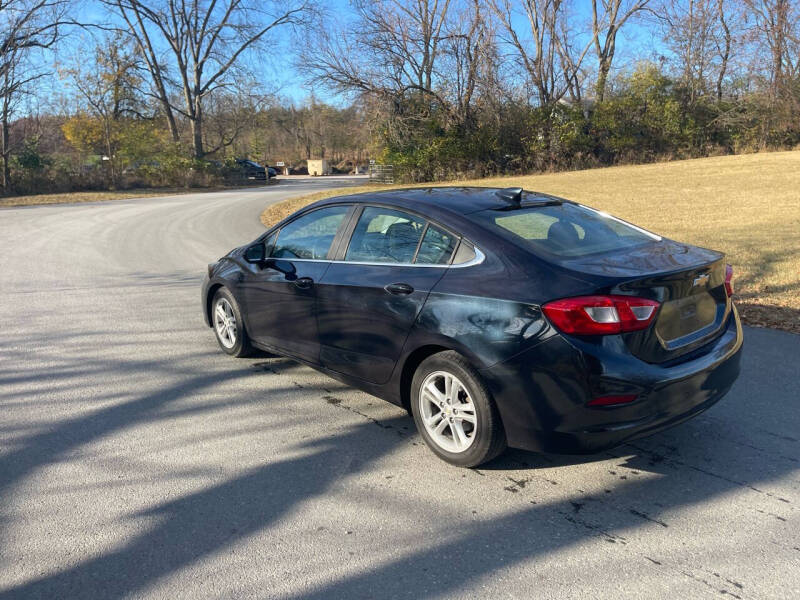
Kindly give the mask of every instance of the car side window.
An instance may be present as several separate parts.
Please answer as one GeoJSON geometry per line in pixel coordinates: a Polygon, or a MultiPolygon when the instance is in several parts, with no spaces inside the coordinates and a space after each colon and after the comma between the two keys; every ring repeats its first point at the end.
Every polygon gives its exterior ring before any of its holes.
{"type": "Polygon", "coordinates": [[[350,207],[345,205],[322,208],[311,212],[296,219],[281,228],[272,249],[270,256],[274,258],[291,259],[326,259],[331,245],[350,207]]]}
{"type": "Polygon", "coordinates": [[[415,264],[420,264],[441,265],[448,264],[453,253],[457,240],[455,236],[433,225],[429,225],[424,235],[415,260],[415,264]]]}
{"type": "Polygon", "coordinates": [[[365,207],[353,232],[344,261],[389,263],[412,263],[426,224],[425,220],[404,212],[380,207],[365,207]]]}
{"type": "Polygon", "coordinates": [[[271,256],[271,253],[275,245],[276,240],[279,232],[275,231],[265,238],[263,238],[263,242],[266,248],[266,256],[271,256]]]}

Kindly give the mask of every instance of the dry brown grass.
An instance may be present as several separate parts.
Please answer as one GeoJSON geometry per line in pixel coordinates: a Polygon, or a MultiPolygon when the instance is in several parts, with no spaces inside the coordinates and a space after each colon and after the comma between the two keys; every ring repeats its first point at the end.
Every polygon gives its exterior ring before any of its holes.
{"type": "Polygon", "coordinates": [[[208,188],[144,188],[131,190],[111,191],[91,191],[6,197],[0,197],[0,207],[80,203],[119,200],[125,199],[157,197],[235,189],[248,186],[226,186],[222,185],[208,188]]]}
{"type": "MultiPolygon", "coordinates": [[[[751,325],[775,327],[800,334],[800,151],[722,157],[551,174],[442,183],[494,187],[516,186],[566,197],[608,212],[670,238],[724,251],[734,267],[737,303],[745,321],[751,325]]],[[[265,225],[270,225],[315,200],[345,193],[340,189],[291,199],[268,208],[260,216],[265,225]]],[[[358,191],[363,192],[402,186],[365,186],[358,191]]]]}
{"type": "Polygon", "coordinates": [[[94,202],[125,199],[172,195],[190,193],[200,191],[181,188],[143,188],[143,189],[120,191],[96,191],[74,192],[55,194],[42,194],[22,196],[0,197],[0,206],[4,207],[54,204],[77,203],[94,202]]]}

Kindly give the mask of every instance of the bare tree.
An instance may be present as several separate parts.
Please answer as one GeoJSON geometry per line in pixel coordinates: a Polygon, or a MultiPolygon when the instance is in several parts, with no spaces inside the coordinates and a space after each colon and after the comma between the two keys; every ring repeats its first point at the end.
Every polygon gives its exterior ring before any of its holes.
{"type": "Polygon", "coordinates": [[[506,35],[504,41],[514,49],[524,71],[534,90],[540,104],[548,105],[558,101],[571,91],[573,97],[581,94],[575,90],[579,86],[581,65],[590,47],[591,41],[578,50],[574,49],[576,37],[572,35],[566,24],[566,3],[561,0],[488,0],[506,35]],[[518,29],[518,20],[514,17],[521,7],[528,24],[528,31],[518,29]]]}
{"type": "Polygon", "coordinates": [[[113,188],[117,185],[122,166],[118,156],[121,121],[126,118],[142,117],[143,107],[137,92],[139,86],[141,69],[140,58],[125,37],[118,33],[99,40],[94,49],[94,60],[85,61],[85,51],[73,59],[74,67],[62,70],[62,76],[68,78],[70,84],[78,93],[83,100],[90,114],[99,121],[102,127],[102,141],[105,165],[107,165],[109,185],[113,188]]]}
{"type": "Polygon", "coordinates": [[[710,81],[709,74],[716,52],[713,42],[716,37],[716,28],[719,23],[716,12],[718,0],[663,0],[656,11],[662,24],[665,44],[671,51],[672,57],[682,82],[688,91],[689,101],[693,103],[698,97],[708,91],[710,81]]]}
{"type": "Polygon", "coordinates": [[[305,61],[299,66],[312,82],[345,94],[360,96],[368,111],[373,111],[380,136],[404,146],[417,136],[430,138],[430,124],[446,129],[472,127],[472,111],[482,74],[486,71],[493,35],[484,18],[481,4],[476,0],[377,0],[373,2],[357,0],[355,19],[338,30],[325,26],[315,30],[305,61]]]}
{"type": "Polygon", "coordinates": [[[669,59],[689,93],[689,101],[694,102],[699,96],[713,93],[718,103],[722,100],[724,81],[729,72],[734,51],[741,51],[741,43],[735,38],[740,37],[742,18],[742,5],[740,0],[656,0],[658,4],[653,11],[661,25],[664,43],[670,51],[669,59]]]}
{"type": "Polygon", "coordinates": [[[206,97],[204,136],[205,142],[225,155],[245,131],[258,128],[260,124],[254,123],[266,105],[268,98],[260,94],[253,94],[252,90],[257,88],[257,84],[249,79],[245,79],[233,85],[218,89],[206,97]]]}
{"type": "Polygon", "coordinates": [[[225,87],[231,83],[231,76],[243,55],[257,46],[271,32],[280,27],[299,23],[309,9],[309,0],[296,0],[288,3],[277,0],[168,0],[102,0],[121,17],[140,48],[153,81],[156,97],[162,105],[174,139],[178,136],[173,113],[178,113],[190,122],[194,154],[197,159],[217,151],[221,147],[205,148],[203,135],[203,100],[217,89],[225,87]],[[180,102],[174,101],[168,91],[173,83],[180,93],[180,102]]]}
{"type": "Polygon", "coordinates": [[[769,55],[769,95],[772,102],[777,101],[787,86],[787,82],[797,77],[800,70],[800,30],[800,6],[790,0],[745,0],[748,10],[754,18],[757,42],[765,46],[769,55]]]}
{"type": "Polygon", "coordinates": [[[104,4],[113,8],[125,23],[127,32],[132,36],[145,63],[150,76],[153,90],[150,94],[159,104],[164,114],[173,141],[179,141],[180,136],[168,90],[169,83],[166,73],[167,67],[162,63],[151,36],[150,29],[145,25],[150,23],[142,16],[142,11],[138,10],[138,3],[112,0],[103,0],[104,4]]]}
{"type": "Polygon", "coordinates": [[[716,92],[717,102],[721,102],[723,95],[723,84],[728,71],[728,67],[731,56],[733,38],[730,23],[730,19],[726,14],[729,5],[723,0],[716,0],[717,4],[717,18],[720,29],[720,34],[716,36],[715,43],[720,60],[720,66],[717,74],[716,85],[716,92]]]}
{"type": "Polygon", "coordinates": [[[593,39],[598,64],[595,91],[596,100],[600,103],[604,100],[608,76],[615,56],[617,36],[624,25],[635,15],[644,9],[651,0],[592,0],[592,17],[593,39]]]}
{"type": "Polygon", "coordinates": [[[436,90],[437,65],[442,51],[442,44],[448,34],[445,28],[451,0],[356,0],[353,5],[356,12],[355,22],[339,31],[326,27],[315,30],[315,38],[302,67],[312,80],[341,92],[360,92],[388,98],[401,98],[411,91],[429,99],[440,100],[436,90]]]}
{"type": "Polygon", "coordinates": [[[488,70],[495,68],[492,53],[494,45],[494,34],[483,14],[480,0],[472,0],[459,11],[448,31],[443,48],[443,60],[448,76],[442,78],[443,93],[451,105],[451,114],[457,126],[464,128],[473,127],[473,101],[488,70]]]}
{"type": "Polygon", "coordinates": [[[12,148],[9,142],[9,131],[10,121],[21,95],[25,93],[31,83],[44,76],[44,72],[32,65],[30,60],[32,53],[50,48],[60,39],[64,25],[70,22],[65,16],[69,0],[0,0],[0,159],[2,160],[1,181],[3,192],[8,193],[11,186],[9,160],[12,148]]]}

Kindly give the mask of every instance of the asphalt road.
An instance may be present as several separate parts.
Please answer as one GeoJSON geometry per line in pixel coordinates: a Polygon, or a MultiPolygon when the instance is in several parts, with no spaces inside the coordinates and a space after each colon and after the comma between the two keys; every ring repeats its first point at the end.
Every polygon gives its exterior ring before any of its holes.
{"type": "Polygon", "coordinates": [[[800,394],[800,336],[747,328],[741,379],[721,404],[680,427],[597,456],[570,458],[513,451],[481,470],[460,470],[439,461],[424,447],[405,412],[287,360],[273,357],[239,360],[223,356],[201,318],[197,289],[206,263],[259,234],[258,212],[268,203],[331,181],[293,181],[271,188],[81,205],[0,209],[0,598],[451,598],[796,598],[800,597],[800,394]]]}

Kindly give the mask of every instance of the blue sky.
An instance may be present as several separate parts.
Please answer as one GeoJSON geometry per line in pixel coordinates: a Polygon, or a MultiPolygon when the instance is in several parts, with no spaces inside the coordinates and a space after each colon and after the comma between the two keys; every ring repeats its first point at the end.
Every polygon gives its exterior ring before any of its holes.
{"type": "MultiPolygon", "coordinates": [[[[622,70],[632,68],[638,61],[656,59],[658,54],[664,52],[661,40],[653,37],[653,31],[632,20],[628,22],[618,35],[614,68],[622,70]]],[[[275,73],[275,80],[280,82],[281,94],[298,102],[308,97],[312,91],[311,87],[307,84],[289,68],[280,73],[275,73]]],[[[576,0],[574,6],[576,11],[570,23],[575,29],[589,32],[591,25],[591,0],[576,0]]],[[[355,12],[349,0],[330,0],[326,5],[326,9],[338,25],[343,23],[355,16],[355,12]]],[[[516,26],[523,36],[530,29],[524,14],[516,17],[516,26]]],[[[312,90],[318,98],[335,103],[342,100],[333,96],[323,89],[312,90]]],[[[596,63],[594,50],[590,49],[583,64],[591,71],[596,63]]],[[[292,40],[285,37],[279,41],[289,53],[294,51],[292,40]]],[[[591,39],[587,36],[582,43],[586,43],[591,39]]]]}
{"type": "MultiPolygon", "coordinates": [[[[312,94],[321,100],[337,104],[345,100],[321,88],[313,89],[291,66],[301,45],[290,28],[285,27],[270,40],[270,50],[263,54],[250,57],[251,62],[268,88],[290,102],[300,103],[312,94]]],[[[618,37],[618,55],[615,59],[615,67],[624,69],[631,66],[638,60],[653,58],[661,46],[660,41],[653,41],[651,31],[631,22],[618,37]]],[[[78,30],[73,32],[57,52],[44,54],[36,61],[47,68],[52,68],[55,63],[66,63],[92,45],[90,33],[78,30]]],[[[355,13],[349,0],[330,0],[324,4],[327,17],[335,27],[354,17],[355,13]]],[[[109,21],[108,13],[94,1],[76,5],[74,18],[106,25],[109,21]]],[[[58,104],[60,97],[65,95],[64,82],[57,75],[42,82],[39,97],[32,100],[58,104]]],[[[590,21],[590,0],[576,0],[573,24],[576,28],[588,28],[590,21]]],[[[590,69],[594,68],[595,60],[591,49],[584,64],[590,69]]],[[[527,31],[527,22],[521,14],[517,20],[519,31],[527,31]]]]}

